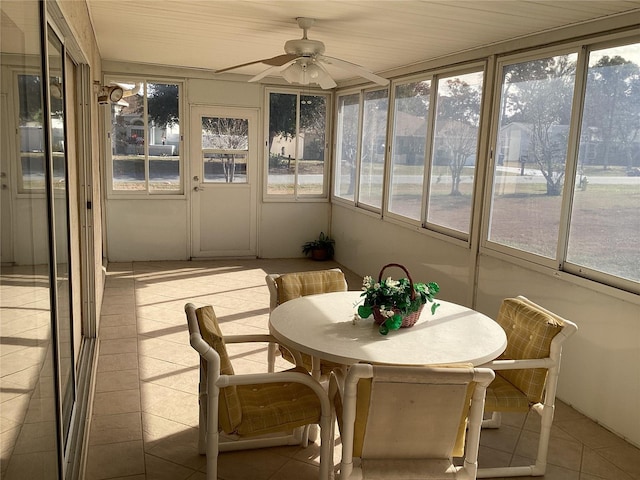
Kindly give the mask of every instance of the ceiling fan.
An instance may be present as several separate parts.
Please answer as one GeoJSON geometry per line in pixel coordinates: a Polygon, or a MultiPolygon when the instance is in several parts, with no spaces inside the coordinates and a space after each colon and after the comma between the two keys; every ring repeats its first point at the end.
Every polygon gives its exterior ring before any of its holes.
{"type": "Polygon", "coordinates": [[[336,87],[336,83],[327,70],[324,65],[333,65],[383,86],[389,85],[389,80],[375,74],[356,64],[347,61],[324,55],[325,47],[324,42],[308,39],[307,32],[315,22],[315,19],[303,17],[296,18],[298,25],[303,31],[303,38],[287,41],[284,46],[285,54],[269,58],[246,63],[218,70],[214,73],[220,73],[258,63],[262,63],[271,66],[264,71],[250,79],[249,82],[256,82],[269,75],[280,73],[290,83],[298,83],[304,85],[316,83],[323,89],[328,89],[336,87]]]}

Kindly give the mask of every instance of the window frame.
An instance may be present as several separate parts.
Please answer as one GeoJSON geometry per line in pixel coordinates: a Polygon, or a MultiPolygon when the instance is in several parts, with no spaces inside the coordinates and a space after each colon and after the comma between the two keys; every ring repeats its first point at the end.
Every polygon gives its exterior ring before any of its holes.
{"type": "Polygon", "coordinates": [[[145,172],[144,189],[136,190],[122,190],[114,189],[113,172],[112,138],[111,137],[112,131],[110,127],[112,123],[111,104],[105,105],[103,114],[105,128],[104,133],[105,182],[107,186],[107,199],[137,199],[162,198],[171,199],[186,198],[185,179],[187,172],[185,144],[184,140],[187,123],[185,112],[186,105],[185,98],[185,81],[181,79],[163,77],[122,74],[122,75],[110,73],[104,76],[104,86],[116,82],[120,83],[135,84],[142,83],[144,91],[143,103],[144,107],[143,124],[139,126],[145,130],[144,164],[145,172]],[[149,142],[147,138],[149,130],[148,92],[147,87],[148,83],[155,84],[170,84],[177,85],[178,89],[179,139],[179,156],[178,160],[179,188],[172,191],[154,191],[149,188],[149,142]]]}
{"type": "Polygon", "coordinates": [[[264,88],[264,135],[262,197],[263,202],[268,203],[296,202],[309,203],[322,203],[329,202],[332,173],[332,161],[331,138],[333,115],[333,92],[305,86],[297,88],[293,87],[275,87],[269,86],[264,88]],[[324,97],[326,110],[325,117],[324,142],[324,164],[322,190],[322,194],[299,194],[299,187],[298,161],[296,157],[293,187],[293,194],[273,194],[268,192],[269,186],[269,161],[270,157],[269,144],[270,100],[272,94],[296,95],[296,133],[294,141],[294,151],[298,152],[297,142],[300,137],[300,96],[317,96],[324,97]]]}

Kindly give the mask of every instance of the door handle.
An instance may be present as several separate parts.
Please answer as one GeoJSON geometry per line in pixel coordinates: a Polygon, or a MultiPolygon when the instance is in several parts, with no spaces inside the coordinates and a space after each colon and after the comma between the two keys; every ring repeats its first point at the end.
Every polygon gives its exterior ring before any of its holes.
{"type": "Polygon", "coordinates": [[[197,192],[200,191],[204,190],[203,188],[199,186],[196,186],[192,189],[197,192]]]}

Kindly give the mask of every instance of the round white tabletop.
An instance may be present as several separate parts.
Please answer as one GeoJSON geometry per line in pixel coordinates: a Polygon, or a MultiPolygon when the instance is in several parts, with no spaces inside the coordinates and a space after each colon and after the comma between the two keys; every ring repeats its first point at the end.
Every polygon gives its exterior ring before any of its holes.
{"type": "Polygon", "coordinates": [[[471,363],[476,366],[493,360],[503,352],[507,344],[506,335],[498,323],[483,314],[459,305],[439,300],[440,306],[432,316],[430,308],[431,304],[426,304],[417,323],[412,327],[391,331],[386,336],[380,335],[372,317],[353,322],[357,307],[363,301],[360,290],[305,296],[284,303],[273,310],[270,317],[270,332],[279,342],[319,359],[347,365],[359,362],[400,365],[427,365],[432,364],[471,363]]]}

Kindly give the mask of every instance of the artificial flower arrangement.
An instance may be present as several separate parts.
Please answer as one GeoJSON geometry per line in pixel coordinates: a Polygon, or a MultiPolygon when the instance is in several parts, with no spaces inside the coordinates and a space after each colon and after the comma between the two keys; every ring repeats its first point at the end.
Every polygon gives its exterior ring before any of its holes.
{"type": "Polygon", "coordinates": [[[382,268],[377,282],[370,276],[365,276],[363,280],[363,291],[364,303],[359,306],[357,311],[360,318],[367,318],[373,314],[379,327],[379,332],[384,336],[391,330],[412,326],[417,320],[424,305],[428,302],[432,302],[431,313],[434,314],[439,305],[433,300],[440,289],[438,284],[433,282],[425,283],[414,283],[405,268],[398,264],[389,264],[382,268]],[[382,280],[382,272],[389,266],[396,266],[402,268],[408,277],[395,280],[390,277],[382,280]]]}

